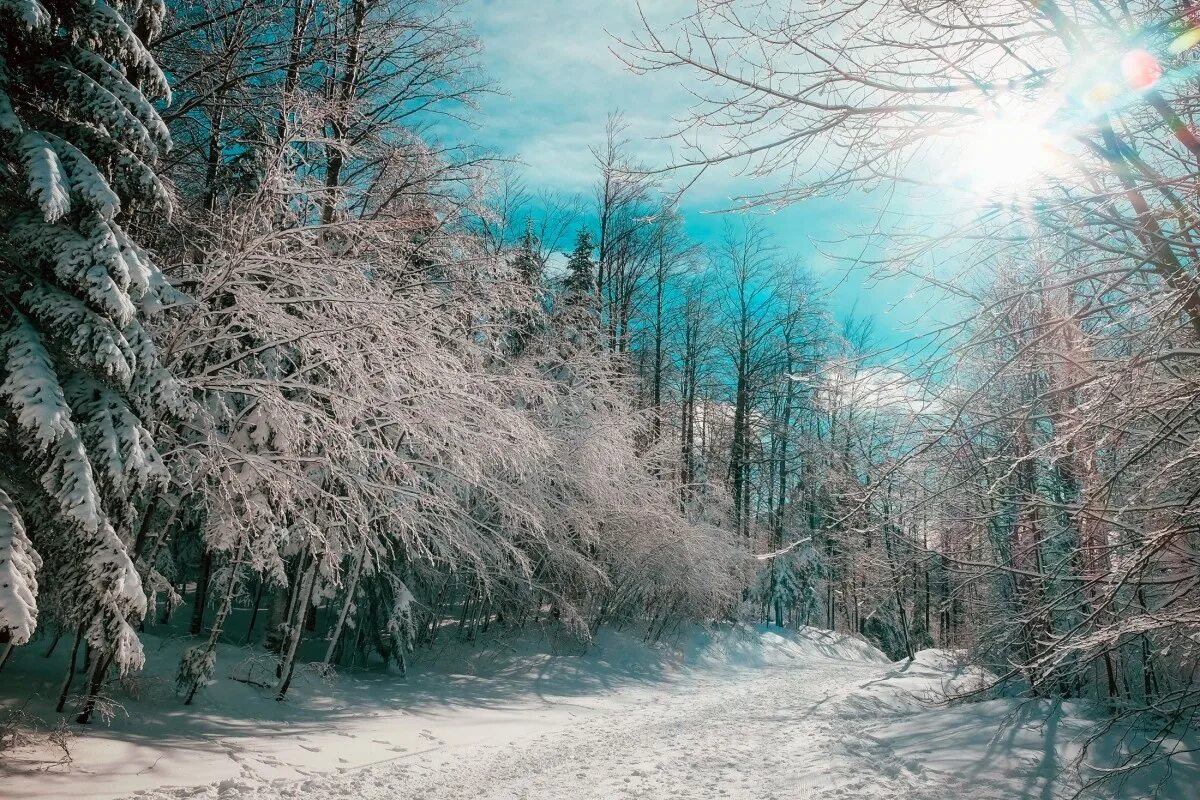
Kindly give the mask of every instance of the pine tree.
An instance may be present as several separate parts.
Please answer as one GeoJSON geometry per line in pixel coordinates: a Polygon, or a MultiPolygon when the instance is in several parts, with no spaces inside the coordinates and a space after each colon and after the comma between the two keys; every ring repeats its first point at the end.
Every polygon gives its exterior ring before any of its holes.
{"type": "Polygon", "coordinates": [[[178,389],[159,363],[153,342],[141,324],[148,314],[180,299],[124,227],[135,208],[143,218],[169,213],[168,194],[151,166],[172,142],[151,100],[169,101],[169,85],[142,41],[158,32],[165,12],[161,0],[127,0],[116,5],[75,0],[1,0],[0,5],[0,169],[6,177],[0,184],[0,507],[0,575],[16,575],[15,587],[0,593],[0,641],[27,642],[37,619],[37,585],[53,595],[42,600],[63,627],[82,631],[93,652],[92,693],[111,663],[124,670],[141,666],[141,647],[131,622],[145,614],[146,600],[128,543],[135,501],[142,491],[167,479],[147,426],[162,410],[182,408],[178,389]]]}
{"type": "Polygon", "coordinates": [[[577,236],[575,247],[569,258],[567,266],[567,274],[564,288],[567,299],[572,302],[583,302],[592,297],[595,291],[594,265],[592,258],[594,247],[590,233],[586,230],[580,230],[577,236]]]}
{"type": "Polygon", "coordinates": [[[542,266],[537,253],[538,242],[533,230],[532,220],[527,220],[525,229],[520,242],[514,262],[518,275],[531,286],[538,286],[542,278],[542,266]]]}

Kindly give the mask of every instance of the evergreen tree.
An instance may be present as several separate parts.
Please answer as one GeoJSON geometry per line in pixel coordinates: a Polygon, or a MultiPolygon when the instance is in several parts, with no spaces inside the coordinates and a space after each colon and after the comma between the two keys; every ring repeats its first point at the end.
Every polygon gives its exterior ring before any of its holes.
{"type": "Polygon", "coordinates": [[[528,220],[518,248],[514,263],[519,276],[523,278],[530,286],[538,286],[542,278],[542,264],[538,256],[538,245],[537,238],[533,231],[532,220],[528,220]]]}
{"type": "Polygon", "coordinates": [[[578,233],[575,246],[568,260],[565,287],[565,293],[569,302],[580,302],[592,297],[595,292],[594,264],[592,258],[594,247],[590,233],[585,228],[578,233]]]}
{"type": "Polygon", "coordinates": [[[63,627],[80,631],[92,649],[92,694],[111,663],[123,670],[140,666],[143,653],[132,623],[144,614],[147,603],[128,542],[136,497],[168,477],[146,424],[162,410],[181,406],[175,385],[159,364],[153,342],[141,324],[146,315],[178,299],[157,268],[124,228],[134,208],[143,216],[169,212],[168,195],[151,165],[171,144],[168,130],[150,100],[169,100],[169,85],[142,41],[159,30],[165,12],[161,0],[130,0],[114,5],[73,0],[8,0],[0,3],[0,173],[0,337],[0,572],[7,587],[0,595],[0,642],[25,643],[36,625],[38,583],[51,595],[41,601],[63,627]]]}

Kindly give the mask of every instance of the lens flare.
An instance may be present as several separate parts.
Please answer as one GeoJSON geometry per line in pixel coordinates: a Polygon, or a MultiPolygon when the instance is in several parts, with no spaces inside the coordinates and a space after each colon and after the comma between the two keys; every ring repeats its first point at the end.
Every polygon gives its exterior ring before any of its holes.
{"type": "Polygon", "coordinates": [[[1136,91],[1144,91],[1153,87],[1163,76],[1163,68],[1156,57],[1145,49],[1137,49],[1127,53],[1122,57],[1120,66],[1123,77],[1129,86],[1136,91]]]}
{"type": "Polygon", "coordinates": [[[1111,81],[1103,81],[1087,89],[1083,96],[1083,104],[1090,109],[1103,109],[1112,104],[1122,93],[1122,88],[1111,81]]]}
{"type": "Polygon", "coordinates": [[[1200,28],[1192,28],[1175,38],[1169,46],[1168,51],[1173,55],[1178,55],[1190,49],[1200,43],[1200,28]]]}
{"type": "Polygon", "coordinates": [[[1027,120],[998,118],[986,121],[979,132],[967,142],[960,166],[965,182],[974,190],[985,195],[1015,195],[1027,193],[1041,178],[1052,172],[1058,161],[1057,150],[1048,131],[1040,125],[1027,120]]]}

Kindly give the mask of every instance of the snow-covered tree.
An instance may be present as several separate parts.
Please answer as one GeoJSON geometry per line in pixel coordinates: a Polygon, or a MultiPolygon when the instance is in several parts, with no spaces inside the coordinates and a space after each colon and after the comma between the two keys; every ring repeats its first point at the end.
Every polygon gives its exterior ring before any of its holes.
{"type": "Polygon", "coordinates": [[[122,671],[141,664],[141,647],[132,625],[144,613],[146,601],[129,546],[135,500],[144,489],[167,479],[148,426],[162,411],[179,406],[178,390],[162,368],[143,320],[177,299],[156,266],[126,230],[135,212],[148,217],[169,212],[168,193],[154,171],[153,163],[172,143],[152,100],[169,101],[168,84],[142,41],[159,29],[165,12],[161,2],[81,3],[68,1],[6,0],[0,6],[0,168],[6,176],[0,192],[0,398],[4,402],[0,428],[5,455],[0,465],[0,504],[9,552],[3,558],[23,576],[17,593],[2,595],[3,636],[18,644],[27,640],[32,630],[36,585],[61,626],[80,631],[93,650],[93,688],[112,662],[122,671]],[[10,604],[17,596],[27,611],[19,615],[10,604]]]}
{"type": "Polygon", "coordinates": [[[577,234],[576,241],[568,259],[564,290],[568,302],[588,302],[594,295],[596,290],[595,265],[593,261],[594,245],[590,232],[582,228],[577,234]]]}
{"type": "MultiPolygon", "coordinates": [[[[660,415],[644,412],[630,352],[655,225],[642,225],[650,186],[627,184],[610,158],[603,247],[581,232],[562,292],[551,254],[578,227],[582,201],[491,198],[497,179],[473,151],[433,141],[422,129],[427,116],[466,103],[485,86],[473,66],[476,41],[452,12],[458,3],[300,2],[277,8],[213,0],[179,7],[173,30],[157,33],[163,8],[139,3],[25,5],[0,0],[7,16],[3,165],[16,180],[0,188],[4,321],[0,336],[3,461],[0,471],[0,622],[8,646],[28,641],[40,616],[73,641],[71,663],[86,640],[92,696],[113,662],[125,670],[140,664],[139,625],[150,603],[166,603],[167,614],[144,621],[151,630],[189,595],[193,641],[175,674],[181,696],[191,703],[217,675],[217,655],[239,605],[254,604],[242,641],[260,640],[277,659],[276,698],[285,699],[308,640],[318,636],[327,666],[381,662],[408,668],[408,650],[431,643],[456,615],[462,636],[553,619],[582,638],[612,619],[648,625],[654,636],[683,620],[726,617],[749,578],[743,545],[717,526],[725,517],[681,509],[672,445],[659,445],[660,415]],[[182,91],[166,127],[151,103],[168,98],[164,79],[141,43],[151,37],[182,91]],[[131,232],[153,248],[192,299],[182,304],[131,232]],[[610,300],[600,302],[599,261],[606,258],[610,300]],[[185,147],[165,161],[172,133],[185,147]],[[157,163],[167,172],[171,193],[154,174],[157,163]],[[172,192],[179,211],[164,225],[172,192]]],[[[660,349],[666,342],[665,282],[656,319],[660,349]]]]}

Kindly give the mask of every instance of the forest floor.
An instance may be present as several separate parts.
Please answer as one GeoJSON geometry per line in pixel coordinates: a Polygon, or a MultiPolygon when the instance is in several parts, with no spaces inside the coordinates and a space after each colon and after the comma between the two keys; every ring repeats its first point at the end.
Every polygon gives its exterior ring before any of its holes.
{"type": "MultiPolygon", "coordinates": [[[[144,800],[221,799],[526,798],[585,800],[593,798],[841,798],[929,800],[1057,798],[1078,789],[1073,763],[1089,727],[1078,707],[1004,699],[945,706],[937,698],[980,684],[981,672],[958,667],[950,653],[926,650],[911,662],[890,663],[878,650],[852,639],[809,629],[784,634],[764,630],[718,635],[697,632],[673,647],[648,647],[632,636],[605,632],[585,653],[560,640],[524,638],[474,649],[448,647],[406,681],[379,672],[326,679],[306,671],[290,700],[279,704],[249,682],[263,663],[248,651],[231,648],[221,678],[185,709],[168,689],[147,678],[108,725],[97,725],[70,740],[72,762],[66,765],[44,741],[0,756],[0,784],[7,800],[46,800],[135,796],[144,800]]],[[[1082,797],[1191,799],[1200,782],[1200,761],[1177,759],[1172,770],[1146,770],[1116,790],[1087,789],[1082,797]]],[[[4,674],[4,704],[11,707],[15,680],[36,691],[42,665],[14,661],[4,674]]],[[[164,639],[150,662],[174,658],[180,643],[164,639]]],[[[46,669],[46,691],[55,683],[46,669]]]]}

